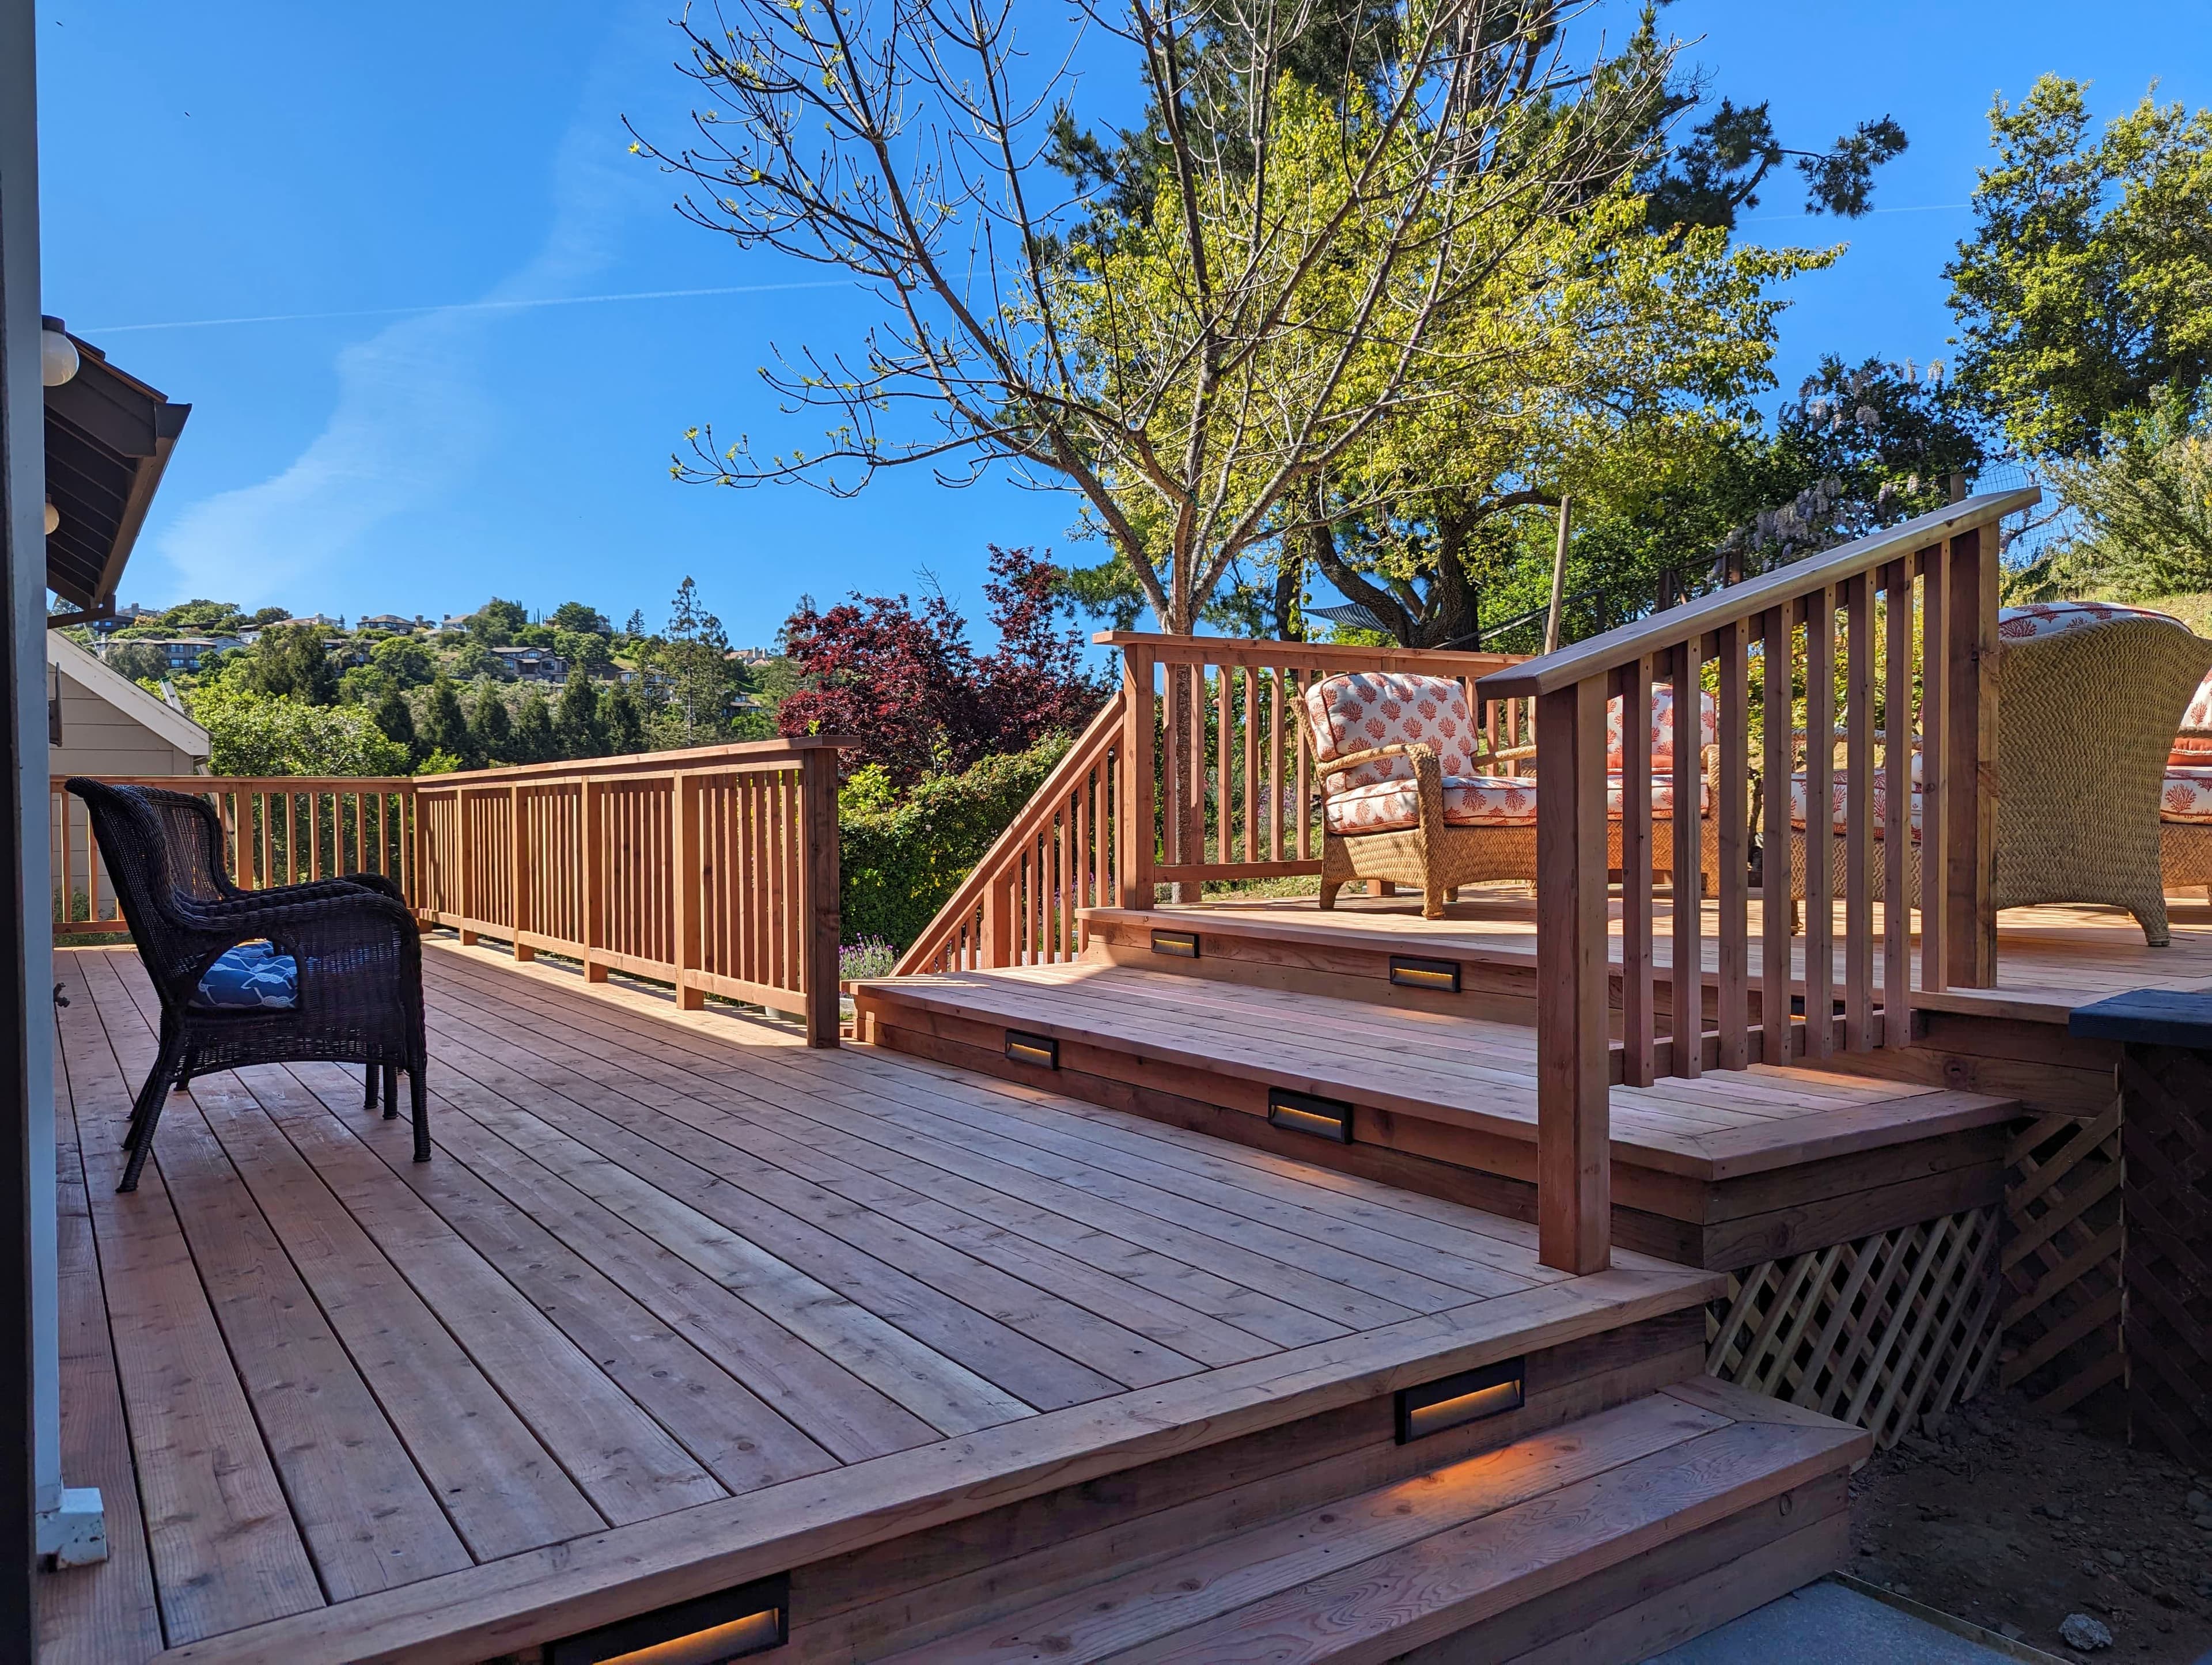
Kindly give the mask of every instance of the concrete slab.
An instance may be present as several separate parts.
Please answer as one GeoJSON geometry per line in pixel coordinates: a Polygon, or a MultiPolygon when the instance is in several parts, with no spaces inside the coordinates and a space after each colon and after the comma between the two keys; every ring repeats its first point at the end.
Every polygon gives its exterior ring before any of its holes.
{"type": "Polygon", "coordinates": [[[1817,1660],[1823,1665],[2019,1665],[2020,1661],[2050,1657],[2025,1648],[1985,1646],[1828,1579],[1801,1589],[1712,1632],[1654,1656],[1646,1665],[1774,1665],[1780,1661],[1817,1660]]]}

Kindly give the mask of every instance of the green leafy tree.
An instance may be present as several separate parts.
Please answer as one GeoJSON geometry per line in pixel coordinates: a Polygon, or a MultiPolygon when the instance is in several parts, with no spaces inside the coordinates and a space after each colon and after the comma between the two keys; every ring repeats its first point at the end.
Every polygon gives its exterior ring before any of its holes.
{"type": "Polygon", "coordinates": [[[266,697],[289,697],[310,705],[328,705],[337,699],[339,676],[324,644],[322,631],[313,626],[278,626],[265,629],[246,658],[244,674],[246,686],[266,697]]]}
{"type": "Polygon", "coordinates": [[[170,662],[167,652],[157,647],[126,641],[117,641],[109,645],[102,657],[102,662],[119,674],[141,684],[157,684],[170,676],[170,662]]]}
{"type": "Polygon", "coordinates": [[[416,728],[411,708],[404,695],[395,686],[386,690],[373,708],[373,719],[380,731],[388,738],[405,750],[411,762],[416,757],[416,728]]]}
{"type": "Polygon", "coordinates": [[[1960,333],[1957,377],[1983,415],[2029,458],[2081,456],[2102,449],[2111,420],[2122,410],[2148,408],[2154,389],[2164,386],[2190,398],[2212,373],[2212,111],[2143,101],[2094,136],[2084,83],[2045,75],[2015,106],[1996,100],[1990,115],[1996,164],[1982,171],[1973,198],[1977,228],[1946,270],[1960,333]]]}
{"type": "Polygon", "coordinates": [[[512,645],[515,634],[528,623],[527,612],[519,603],[495,597],[465,619],[465,628],[471,639],[489,647],[512,645]]]}
{"type": "Polygon", "coordinates": [[[562,629],[556,632],[553,650],[568,663],[571,678],[580,675],[587,678],[603,676],[612,664],[609,639],[604,635],[562,629]]]}
{"type": "Polygon", "coordinates": [[[485,678],[502,678],[507,674],[507,667],[492,651],[485,641],[471,635],[461,642],[447,657],[445,668],[447,673],[458,681],[471,682],[485,678]]]}
{"type": "Polygon", "coordinates": [[[386,676],[394,686],[404,689],[429,685],[437,677],[437,659],[427,645],[410,635],[394,635],[378,641],[370,651],[370,664],[386,676]]]}
{"type": "Polygon", "coordinates": [[[2124,411],[2108,421],[2098,453],[2052,464],[2050,476],[2064,506],[2075,512],[2077,530],[2060,538],[2008,586],[2017,599],[2033,599],[2094,592],[2137,601],[2212,589],[2212,388],[2202,389],[2193,402],[2171,388],[2156,389],[2147,410],[2124,411]]]}
{"type": "Polygon", "coordinates": [[[544,622],[557,631],[608,636],[613,632],[605,616],[586,604],[576,601],[561,603],[544,622]]]}
{"type": "Polygon", "coordinates": [[[560,754],[549,701],[534,690],[526,690],[521,696],[514,717],[510,748],[510,760],[521,764],[556,761],[560,754]]]}
{"type": "Polygon", "coordinates": [[[192,715],[210,733],[211,773],[234,775],[392,775],[406,774],[411,763],[407,750],[386,736],[367,711],[358,707],[315,706],[289,696],[266,696],[240,683],[224,682],[196,690],[190,705],[192,715]]]}
{"type": "Polygon", "coordinates": [[[628,687],[617,685],[605,690],[600,698],[599,725],[605,737],[605,756],[629,756],[646,750],[645,714],[639,701],[628,687]]]}

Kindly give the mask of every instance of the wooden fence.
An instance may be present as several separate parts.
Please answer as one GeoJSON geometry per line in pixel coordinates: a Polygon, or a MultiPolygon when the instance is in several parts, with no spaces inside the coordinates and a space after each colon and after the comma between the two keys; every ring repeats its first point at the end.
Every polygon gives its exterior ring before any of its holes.
{"type": "MultiPolygon", "coordinates": [[[[618,969],[675,984],[681,1005],[696,1009],[709,993],[800,1015],[811,1045],[836,1045],[838,1033],[839,861],[836,817],[836,739],[811,738],[398,780],[188,777],[131,781],[204,795],[222,817],[226,865],[241,889],[262,889],[355,871],[383,872],[398,883],[423,922],[455,927],[467,944],[482,935],[508,942],[519,960],[543,951],[579,958],[593,981],[618,969]]],[[[83,809],[53,780],[52,846],[57,934],[125,932],[83,809]]]]}
{"type": "Polygon", "coordinates": [[[1608,702],[1621,712],[1621,1072],[1631,1085],[1700,1070],[1702,1046],[1657,1045],[1658,1037],[1715,1034],[1720,1068],[1910,1044],[1913,906],[1921,906],[1920,987],[1988,986],[1995,978],[1994,868],[1998,520],[2038,499],[2033,489],[1982,495],[1482,679],[1483,695],[1536,702],[1538,876],[1547,927],[1538,936],[1540,1237],[1544,1261],[1577,1273],[1601,1268],[1609,1257],[1608,1093],[1609,1087],[1608,702]],[[1696,841],[1678,836],[1667,942],[1671,1011],[1656,1007],[1652,695],[1662,684],[1674,691],[1672,804],[1704,805],[1716,819],[1720,865],[1709,994],[1696,841]],[[1763,785],[1759,966],[1752,969],[1748,801],[1755,740],[1763,785]],[[1717,778],[1704,779],[1696,693],[1711,686],[1717,708],[1717,778]],[[1794,977],[1790,892],[1804,896],[1801,977],[1794,977]],[[1803,787],[1795,825],[1790,787],[1802,746],[1803,787]]]}

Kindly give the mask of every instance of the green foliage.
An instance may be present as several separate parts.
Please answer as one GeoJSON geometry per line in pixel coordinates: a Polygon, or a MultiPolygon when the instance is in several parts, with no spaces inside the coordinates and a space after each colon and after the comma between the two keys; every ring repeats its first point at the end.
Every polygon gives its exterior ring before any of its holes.
{"type": "Polygon", "coordinates": [[[393,685],[402,689],[426,686],[434,680],[438,668],[436,659],[428,647],[410,635],[393,635],[377,641],[370,651],[370,665],[385,674],[393,685]]]}
{"type": "Polygon", "coordinates": [[[457,754],[441,748],[433,750],[414,772],[421,775],[449,774],[461,771],[467,766],[465,760],[457,754]]]}
{"type": "Polygon", "coordinates": [[[412,758],[416,744],[416,727],[409,702],[398,688],[388,688],[373,708],[373,719],[381,732],[396,744],[404,748],[412,758]]]}
{"type": "Polygon", "coordinates": [[[290,696],[269,696],[236,681],[222,681],[196,690],[190,702],[191,714],[210,735],[210,773],[234,775],[393,775],[407,774],[410,760],[407,750],[386,735],[368,711],[357,706],[317,706],[290,696]]]}
{"type": "Polygon", "coordinates": [[[561,757],[548,700],[533,690],[526,690],[520,696],[506,760],[520,764],[556,761],[561,757]]]}
{"type": "Polygon", "coordinates": [[[471,750],[467,719],[461,704],[456,684],[442,675],[433,683],[418,730],[420,742],[434,752],[441,752],[466,759],[471,750]]]}
{"type": "Polygon", "coordinates": [[[595,684],[574,665],[562,688],[553,720],[555,742],[560,756],[568,758],[587,758],[605,755],[605,729],[600,719],[600,696],[595,684]]]}
{"type": "Polygon", "coordinates": [[[170,675],[170,662],[165,650],[143,644],[121,640],[112,642],[102,657],[102,662],[121,675],[138,683],[157,683],[170,675]]]}
{"type": "Polygon", "coordinates": [[[495,684],[482,681],[477,684],[475,696],[469,709],[468,744],[471,759],[483,759],[483,765],[512,760],[509,743],[512,737],[512,716],[506,701],[495,684]]]}
{"type": "Polygon", "coordinates": [[[518,602],[502,599],[495,596],[467,620],[469,632],[495,646],[508,645],[515,635],[529,623],[526,610],[518,602]]]}
{"type": "Polygon", "coordinates": [[[556,631],[608,636],[613,633],[605,616],[582,602],[570,601],[560,604],[544,622],[556,631]]]}
{"type": "Polygon", "coordinates": [[[2018,576],[2008,588],[2018,599],[2098,594],[2130,602],[2212,587],[2212,389],[2203,390],[2193,403],[2169,389],[2160,389],[2147,410],[2125,412],[2107,422],[2100,454],[2053,464],[2049,473],[2062,501],[2080,516],[2081,528],[2018,576]]]}
{"type": "Polygon", "coordinates": [[[1962,333],[1958,376],[1987,417],[2029,457],[2073,456],[2100,449],[2110,419],[2129,407],[2144,407],[2160,384],[2191,396],[2212,372],[2212,113],[2144,100],[2093,139],[2084,82],[2045,75],[2015,106],[1995,101],[1990,117],[1997,163],[1982,172],[1974,198],[1978,229],[1946,270],[1962,333]]]}
{"type": "Polygon", "coordinates": [[[840,789],[842,931],[848,939],[877,936],[902,948],[910,944],[1043,781],[1072,742],[1060,735],[1024,753],[986,758],[962,774],[927,777],[902,798],[894,797],[887,774],[878,766],[856,770],[840,789]]]}
{"type": "Polygon", "coordinates": [[[324,644],[322,630],[302,625],[266,629],[243,662],[242,674],[246,686],[265,697],[293,699],[309,705],[328,705],[337,699],[339,689],[338,674],[324,644]]]}
{"type": "Polygon", "coordinates": [[[604,690],[599,702],[599,721],[605,737],[603,756],[629,756],[646,750],[644,714],[638,700],[627,686],[615,686],[604,690]]]}

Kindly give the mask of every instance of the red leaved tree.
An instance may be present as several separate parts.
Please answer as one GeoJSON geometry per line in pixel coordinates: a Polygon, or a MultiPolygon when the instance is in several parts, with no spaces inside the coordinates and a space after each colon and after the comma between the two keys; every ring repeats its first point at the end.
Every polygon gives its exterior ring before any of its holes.
{"type": "Polygon", "coordinates": [[[836,733],[857,737],[861,745],[842,756],[846,769],[880,763],[901,787],[928,773],[961,770],[988,756],[1026,750],[1052,732],[1073,732],[1085,724],[1106,694],[1105,683],[1085,670],[1083,638],[1058,568],[1027,550],[993,547],[985,590],[1000,644],[991,654],[977,657],[968,641],[966,621],[941,595],[929,597],[917,608],[908,596],[852,597],[823,611],[805,602],[785,622],[783,647],[799,674],[799,685],[779,704],[778,724],[782,734],[836,733]]]}

